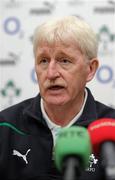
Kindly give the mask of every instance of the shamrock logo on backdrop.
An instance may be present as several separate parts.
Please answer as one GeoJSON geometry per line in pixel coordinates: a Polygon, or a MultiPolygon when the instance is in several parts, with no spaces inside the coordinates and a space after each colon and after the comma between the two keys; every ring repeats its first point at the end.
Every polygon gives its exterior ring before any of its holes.
{"type": "Polygon", "coordinates": [[[7,98],[8,98],[8,104],[11,105],[13,104],[13,101],[14,97],[18,97],[21,93],[21,89],[16,87],[16,86],[12,80],[9,80],[5,85],[3,89],[2,88],[0,92],[2,96],[2,97],[7,98]]]}
{"type": "Polygon", "coordinates": [[[99,50],[100,52],[105,54],[109,52],[111,52],[112,48],[112,43],[114,43],[115,41],[115,34],[111,33],[109,27],[108,27],[105,25],[103,25],[99,30],[98,34],[99,44],[100,42],[99,46],[99,50]]]}

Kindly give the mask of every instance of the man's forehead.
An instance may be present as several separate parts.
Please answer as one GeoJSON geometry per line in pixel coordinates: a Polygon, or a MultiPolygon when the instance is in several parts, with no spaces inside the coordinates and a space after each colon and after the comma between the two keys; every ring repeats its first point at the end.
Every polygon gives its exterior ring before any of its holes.
{"type": "Polygon", "coordinates": [[[77,44],[76,43],[68,42],[67,43],[59,42],[54,43],[50,44],[45,42],[43,44],[42,42],[39,46],[38,44],[37,51],[37,55],[39,53],[40,54],[45,53],[49,53],[53,51],[54,52],[55,51],[61,53],[66,53],[67,51],[74,50],[80,50],[77,44]]]}
{"type": "Polygon", "coordinates": [[[73,48],[70,46],[66,47],[60,46],[61,47],[55,46],[57,47],[39,47],[37,51],[37,56],[41,57],[39,56],[43,56],[47,55],[45,56],[49,55],[49,56],[53,55],[58,56],[56,55],[61,56],[72,54],[74,54],[71,52],[75,51],[73,52],[77,52],[77,48],[76,50],[74,46],[73,48]]]}

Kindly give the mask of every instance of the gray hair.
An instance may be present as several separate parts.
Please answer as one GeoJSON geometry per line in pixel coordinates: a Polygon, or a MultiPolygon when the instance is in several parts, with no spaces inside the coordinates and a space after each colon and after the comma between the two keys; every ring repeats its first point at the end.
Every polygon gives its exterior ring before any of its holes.
{"type": "Polygon", "coordinates": [[[64,44],[65,45],[67,45],[67,43],[74,42],[77,44],[83,54],[87,55],[86,56],[89,60],[93,58],[97,57],[98,45],[97,38],[95,33],[91,27],[82,19],[78,17],[74,16],[67,16],[65,17],[59,18],[51,20],[37,27],[35,30],[33,41],[33,45],[34,55],[36,52],[37,48],[40,44],[45,42],[49,44],[52,44],[56,42],[60,42],[64,44]]]}

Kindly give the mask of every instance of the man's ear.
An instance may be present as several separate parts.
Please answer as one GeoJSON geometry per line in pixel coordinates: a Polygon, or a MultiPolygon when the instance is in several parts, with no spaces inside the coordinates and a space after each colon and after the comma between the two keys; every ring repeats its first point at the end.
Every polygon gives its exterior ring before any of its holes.
{"type": "Polygon", "coordinates": [[[87,78],[87,82],[91,81],[93,78],[96,72],[99,65],[99,60],[96,58],[94,58],[90,60],[88,66],[89,64],[89,72],[87,78]]]}

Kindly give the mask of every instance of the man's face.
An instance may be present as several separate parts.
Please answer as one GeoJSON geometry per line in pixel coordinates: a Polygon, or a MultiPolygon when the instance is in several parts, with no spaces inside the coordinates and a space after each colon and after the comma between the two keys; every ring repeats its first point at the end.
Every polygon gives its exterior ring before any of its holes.
{"type": "Polygon", "coordinates": [[[77,45],[71,43],[66,46],[65,46],[59,42],[54,45],[49,45],[45,43],[39,46],[38,47],[36,53],[35,67],[39,85],[40,93],[45,102],[46,103],[52,105],[63,105],[75,102],[77,103],[83,95],[85,86],[87,81],[89,81],[89,77],[88,77],[90,70],[90,61],[86,60],[84,55],[81,52],[77,46],[77,45]]]}

